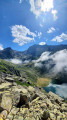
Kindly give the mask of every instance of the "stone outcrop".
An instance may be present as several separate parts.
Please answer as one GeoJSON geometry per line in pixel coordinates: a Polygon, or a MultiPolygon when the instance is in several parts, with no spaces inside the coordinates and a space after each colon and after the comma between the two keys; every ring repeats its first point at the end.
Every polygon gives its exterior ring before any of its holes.
{"type": "Polygon", "coordinates": [[[24,77],[23,78],[15,75],[12,75],[0,72],[0,85],[2,83],[9,82],[13,84],[13,85],[17,83],[15,83],[17,80],[21,83],[26,83],[30,85],[32,84],[24,77]]]}
{"type": "MultiPolygon", "coordinates": [[[[5,83],[1,83],[0,86],[0,120],[67,120],[67,103],[65,103],[64,99],[61,98],[55,94],[51,92],[47,93],[41,89],[37,88],[39,87],[35,87],[29,86],[30,87],[24,86],[23,86],[11,83],[14,81],[10,82],[9,81],[11,80],[7,80],[5,83]]],[[[11,81],[13,78],[12,76],[11,81]]]]}

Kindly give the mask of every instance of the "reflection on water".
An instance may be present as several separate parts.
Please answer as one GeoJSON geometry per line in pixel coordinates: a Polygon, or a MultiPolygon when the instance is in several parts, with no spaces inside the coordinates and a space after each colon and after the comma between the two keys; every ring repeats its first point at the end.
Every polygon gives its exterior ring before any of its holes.
{"type": "Polygon", "coordinates": [[[57,85],[59,84],[54,84],[50,83],[47,87],[44,88],[46,92],[53,91],[51,92],[55,93],[60,96],[66,99],[67,99],[67,84],[57,85]]]}

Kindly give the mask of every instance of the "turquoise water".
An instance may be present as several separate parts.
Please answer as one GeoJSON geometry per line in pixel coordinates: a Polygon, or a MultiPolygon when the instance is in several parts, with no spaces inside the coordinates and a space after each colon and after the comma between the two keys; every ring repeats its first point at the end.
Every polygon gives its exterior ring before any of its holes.
{"type": "Polygon", "coordinates": [[[47,87],[44,87],[45,91],[47,92],[51,91],[56,94],[65,99],[67,99],[67,84],[57,85],[59,84],[54,84],[50,83],[47,87]]]}

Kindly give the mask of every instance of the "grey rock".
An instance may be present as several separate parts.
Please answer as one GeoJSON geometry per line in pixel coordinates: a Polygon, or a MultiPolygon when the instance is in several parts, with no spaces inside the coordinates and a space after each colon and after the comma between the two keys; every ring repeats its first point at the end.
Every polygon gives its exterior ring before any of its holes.
{"type": "Polygon", "coordinates": [[[9,82],[14,82],[15,80],[11,77],[6,77],[5,80],[9,82]]]}

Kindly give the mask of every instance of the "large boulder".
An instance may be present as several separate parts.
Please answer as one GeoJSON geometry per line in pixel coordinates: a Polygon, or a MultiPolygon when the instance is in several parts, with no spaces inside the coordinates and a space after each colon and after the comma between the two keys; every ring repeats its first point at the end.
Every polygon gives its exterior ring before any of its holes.
{"type": "Polygon", "coordinates": [[[12,106],[20,107],[25,104],[27,104],[30,99],[30,95],[27,90],[28,89],[23,88],[25,87],[19,86],[13,86],[12,89],[11,93],[10,91],[10,96],[12,100],[12,106]]]}
{"type": "MultiPolygon", "coordinates": [[[[46,99],[48,97],[46,95],[37,88],[36,87],[34,92],[32,92],[31,100],[33,100],[37,98],[38,97],[41,99],[46,99]]],[[[35,89],[30,90],[33,91],[35,89]]]]}
{"type": "Polygon", "coordinates": [[[48,97],[53,103],[53,101],[59,104],[63,102],[65,100],[52,92],[50,92],[48,93],[48,97]]]}
{"type": "Polygon", "coordinates": [[[31,86],[29,86],[28,89],[29,92],[31,93],[35,92],[35,88],[31,86]]]}
{"type": "Polygon", "coordinates": [[[4,110],[7,110],[9,113],[10,111],[13,106],[17,106],[20,101],[20,93],[18,92],[14,92],[8,91],[10,92],[7,91],[5,92],[4,93],[0,95],[0,112],[4,110]]]}
{"type": "Polygon", "coordinates": [[[10,96],[5,94],[1,95],[3,96],[0,95],[0,111],[5,110],[7,110],[9,113],[12,107],[12,100],[10,96]]]}
{"type": "Polygon", "coordinates": [[[11,92],[10,96],[12,100],[12,106],[17,106],[20,100],[20,92],[16,91],[12,91],[14,92],[11,92]]]}

